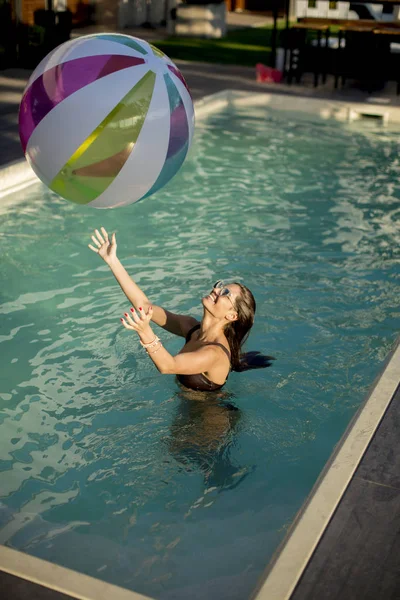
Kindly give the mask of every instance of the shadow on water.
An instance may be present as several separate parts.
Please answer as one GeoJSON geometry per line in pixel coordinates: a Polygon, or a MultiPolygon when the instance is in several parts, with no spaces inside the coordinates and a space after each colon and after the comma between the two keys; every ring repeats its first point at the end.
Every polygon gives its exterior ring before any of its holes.
{"type": "Polygon", "coordinates": [[[225,391],[211,392],[198,392],[182,388],[174,394],[177,406],[170,429],[170,436],[167,441],[168,452],[188,471],[199,470],[203,475],[205,488],[215,488],[219,491],[236,488],[254,468],[244,467],[236,463],[231,456],[238,434],[243,415],[241,410],[234,404],[234,395],[225,391]]]}

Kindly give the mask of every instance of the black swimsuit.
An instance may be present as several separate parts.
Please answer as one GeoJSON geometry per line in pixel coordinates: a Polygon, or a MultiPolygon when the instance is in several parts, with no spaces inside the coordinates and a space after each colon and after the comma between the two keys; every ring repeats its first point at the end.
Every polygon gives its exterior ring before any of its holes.
{"type": "MultiPolygon", "coordinates": [[[[201,374],[185,375],[177,375],[177,379],[181,384],[190,389],[198,391],[215,391],[221,389],[226,382],[226,381],[222,384],[217,384],[208,379],[202,372],[201,374]]],[[[226,354],[230,362],[230,353],[226,347],[219,343],[215,342],[213,343],[211,342],[204,345],[215,345],[221,347],[226,354]]],[[[189,331],[186,337],[186,343],[188,343],[192,336],[193,332],[200,328],[200,324],[197,324],[189,331]]]]}

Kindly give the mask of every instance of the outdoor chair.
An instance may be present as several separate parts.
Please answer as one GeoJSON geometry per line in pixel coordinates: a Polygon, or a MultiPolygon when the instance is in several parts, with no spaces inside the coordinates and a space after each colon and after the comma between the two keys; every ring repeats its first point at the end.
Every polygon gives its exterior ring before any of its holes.
{"type": "Polygon", "coordinates": [[[396,81],[396,92],[398,96],[400,93],[400,43],[395,42],[390,44],[390,51],[389,62],[390,74],[389,78],[396,81]]]}
{"type": "Polygon", "coordinates": [[[381,43],[381,42],[372,30],[345,30],[340,33],[344,40],[344,45],[339,43],[339,48],[335,51],[334,72],[335,82],[334,84],[337,89],[340,80],[343,87],[348,79],[352,79],[358,81],[361,86],[369,92],[382,88],[385,81],[385,72],[384,65],[388,55],[387,45],[381,43]]]}
{"type": "Polygon", "coordinates": [[[398,96],[400,92],[400,30],[395,30],[391,27],[386,29],[386,28],[374,30],[374,35],[375,35],[382,53],[382,63],[380,67],[382,71],[382,76],[385,81],[396,81],[396,92],[398,96]]]}
{"type": "Polygon", "coordinates": [[[329,37],[329,28],[326,26],[314,27],[304,26],[300,23],[287,31],[286,46],[288,55],[286,77],[289,85],[294,78],[297,83],[300,83],[302,77],[305,72],[310,72],[313,74],[314,86],[317,87],[321,75],[323,83],[325,83],[328,70],[328,59],[330,50],[329,37]]]}
{"type": "Polygon", "coordinates": [[[287,66],[285,75],[288,83],[291,84],[293,79],[298,83],[300,83],[303,72],[304,52],[306,41],[306,32],[307,31],[293,28],[283,32],[285,49],[287,53],[287,59],[286,64],[287,66]]]}

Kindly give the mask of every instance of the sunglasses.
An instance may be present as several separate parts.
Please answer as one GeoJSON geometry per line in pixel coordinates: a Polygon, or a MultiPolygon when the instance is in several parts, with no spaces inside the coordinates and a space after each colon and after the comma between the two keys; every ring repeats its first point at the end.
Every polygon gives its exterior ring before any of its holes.
{"type": "Polygon", "coordinates": [[[218,280],[213,286],[213,289],[217,289],[220,290],[219,295],[220,296],[224,296],[228,297],[235,311],[236,311],[236,309],[233,300],[233,295],[231,291],[224,284],[222,280],[218,280]]]}

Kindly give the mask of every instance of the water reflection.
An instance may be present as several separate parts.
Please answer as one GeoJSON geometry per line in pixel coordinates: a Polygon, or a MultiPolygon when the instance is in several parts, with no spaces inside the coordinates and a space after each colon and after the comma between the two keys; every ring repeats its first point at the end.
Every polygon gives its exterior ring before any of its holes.
{"type": "Polygon", "coordinates": [[[232,459],[232,451],[235,445],[243,415],[241,410],[236,406],[233,394],[223,391],[204,393],[181,388],[174,396],[177,406],[170,429],[170,436],[167,442],[169,452],[187,471],[198,470],[203,474],[206,489],[216,488],[220,491],[236,487],[249,473],[251,469],[239,465],[232,459]]]}

